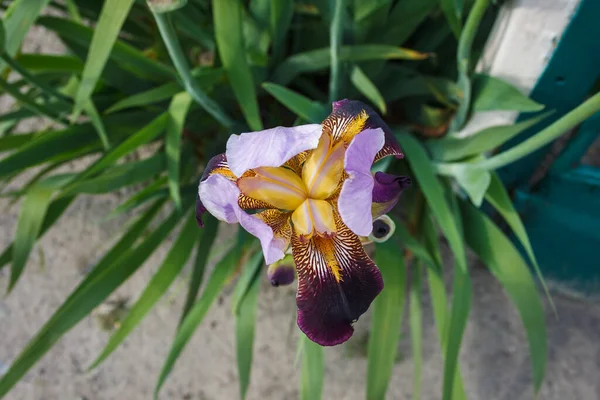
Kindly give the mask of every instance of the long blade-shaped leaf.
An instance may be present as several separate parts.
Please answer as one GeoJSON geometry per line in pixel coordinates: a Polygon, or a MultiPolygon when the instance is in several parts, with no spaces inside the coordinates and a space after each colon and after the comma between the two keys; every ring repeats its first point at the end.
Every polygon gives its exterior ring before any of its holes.
{"type": "Polygon", "coordinates": [[[383,290],[374,301],[372,306],[373,312],[368,348],[368,356],[366,398],[370,400],[384,400],[389,383],[400,339],[406,287],[406,268],[402,254],[398,250],[395,240],[390,240],[377,245],[375,254],[376,262],[381,272],[385,285],[383,290]]]}
{"type": "Polygon", "coordinates": [[[204,226],[201,230],[201,234],[196,251],[196,257],[194,263],[192,275],[190,279],[185,303],[183,309],[180,323],[183,321],[191,309],[197,297],[198,292],[202,283],[207,261],[210,254],[212,246],[215,240],[219,223],[217,219],[208,215],[204,219],[204,226]]]}
{"type": "MultiPolygon", "coordinates": [[[[33,24],[43,10],[49,2],[49,0],[14,0],[4,14],[3,20],[5,35],[4,46],[7,53],[12,56],[15,56],[19,49],[23,40],[33,24]]],[[[0,68],[2,68],[1,63],[0,68]]]]}
{"type": "Polygon", "coordinates": [[[409,316],[411,341],[413,364],[413,400],[417,400],[420,398],[422,365],[423,360],[422,337],[423,333],[422,326],[422,319],[421,296],[422,292],[420,263],[415,262],[411,272],[412,276],[410,290],[410,297],[409,316]]]}
{"type": "Polygon", "coordinates": [[[533,126],[550,115],[551,111],[530,119],[515,124],[509,125],[493,126],[482,130],[471,136],[458,138],[458,137],[447,136],[440,139],[427,141],[427,146],[431,153],[434,159],[445,161],[452,161],[481,154],[495,149],[499,147],[503,144],[523,131],[533,126]]]}
{"type": "MultiPolygon", "coordinates": [[[[476,0],[468,16],[464,29],[460,34],[459,44],[457,50],[458,88],[464,93],[456,113],[450,125],[450,132],[457,132],[462,128],[466,120],[471,107],[471,93],[472,89],[471,80],[471,55],[472,45],[481,21],[489,4],[490,0],[476,0]]],[[[453,0],[445,0],[445,2],[453,0]]]]}
{"type": "MultiPolygon", "coordinates": [[[[70,197],[66,197],[58,199],[52,202],[48,208],[39,232],[37,238],[40,238],[60,217],[72,202],[74,200],[74,196],[70,197]]],[[[0,270],[11,261],[13,255],[14,241],[12,245],[7,246],[0,256],[0,270]]]]}
{"type": "Polygon", "coordinates": [[[187,220],[178,237],[165,259],[144,290],[137,302],[132,306],[124,320],[121,321],[119,328],[112,336],[102,352],[92,364],[89,369],[94,368],[106,359],[125,339],[142,320],[149,311],[161,298],[183,268],[191,253],[194,244],[199,234],[199,230],[194,219],[191,215],[186,215],[187,220]]]}
{"type": "Polygon", "coordinates": [[[251,285],[255,277],[263,263],[263,259],[262,252],[259,251],[253,255],[247,265],[242,266],[242,271],[240,275],[231,299],[232,311],[234,315],[239,313],[239,307],[251,285]]]}
{"type": "MultiPolygon", "coordinates": [[[[302,73],[316,71],[324,69],[330,66],[331,61],[329,48],[323,48],[293,55],[280,64],[274,72],[271,80],[276,83],[282,85],[286,85],[290,82],[298,75],[302,73]]],[[[351,61],[355,62],[362,61],[395,59],[416,60],[422,60],[428,58],[428,54],[420,53],[412,50],[386,45],[356,45],[354,46],[342,46],[339,55],[341,61],[351,61]]]]}
{"type": "Polygon", "coordinates": [[[300,339],[302,348],[301,375],[300,379],[299,396],[299,400],[321,400],[325,377],[324,352],[323,348],[309,339],[302,333],[300,339]]]}
{"type": "Polygon", "coordinates": [[[28,191],[21,207],[15,234],[11,273],[8,289],[9,292],[13,289],[24,268],[30,253],[42,227],[45,215],[51,200],[52,194],[69,180],[72,176],[61,175],[57,175],[45,179],[32,186],[28,191]]]}
{"type": "Polygon", "coordinates": [[[388,113],[387,112],[385,100],[379,91],[377,87],[362,70],[359,66],[354,66],[351,73],[350,78],[353,84],[356,88],[362,94],[372,102],[384,114],[388,113]]]}
{"type": "Polygon", "coordinates": [[[13,363],[8,371],[0,380],[0,398],[4,396],[16,383],[64,334],[88,314],[103,301],[122,283],[147,259],[179,221],[180,215],[176,213],[171,214],[160,226],[137,247],[131,251],[131,246],[139,236],[160,207],[154,207],[135,225],[131,229],[113,248],[120,251],[110,251],[98,264],[29,343],[13,363]],[[136,229],[135,235],[129,235],[136,229]]]}
{"type": "Polygon", "coordinates": [[[535,283],[526,264],[513,244],[491,220],[474,207],[461,201],[461,208],[463,215],[465,227],[465,237],[469,245],[489,268],[491,273],[499,280],[516,307],[524,324],[530,348],[533,371],[534,388],[537,393],[542,385],[545,372],[547,353],[547,344],[544,312],[535,283]]]}
{"type": "Polygon", "coordinates": [[[492,173],[490,185],[485,195],[485,199],[489,202],[504,219],[521,243],[527,253],[551,306],[556,313],[555,306],[553,302],[548,288],[539,266],[524,225],[511,200],[502,182],[496,173],[492,173]]]}
{"type": "Polygon", "coordinates": [[[238,264],[240,258],[243,245],[243,241],[239,240],[236,245],[216,266],[200,298],[194,305],[183,321],[177,332],[166,360],[160,373],[155,390],[155,397],[157,397],[161,387],[170,373],[175,363],[181,352],[203,319],[212,304],[218,296],[226,282],[228,277],[232,274],[238,264]]]}
{"type": "MultiPolygon", "coordinates": [[[[429,289],[435,322],[442,352],[446,352],[448,340],[446,334],[450,319],[450,315],[448,308],[448,303],[444,281],[442,273],[442,258],[440,253],[437,233],[428,215],[423,220],[424,225],[422,229],[424,236],[424,244],[430,254],[431,259],[433,259],[438,268],[428,268],[427,272],[429,289]]],[[[453,393],[452,397],[454,400],[461,399],[466,399],[466,397],[460,371],[458,363],[453,386],[453,393]]]]}
{"type": "Polygon", "coordinates": [[[234,308],[235,318],[236,348],[236,354],[238,369],[240,388],[240,396],[241,400],[245,399],[248,386],[249,386],[252,360],[256,315],[257,302],[261,279],[260,268],[253,269],[251,265],[256,265],[261,266],[263,257],[262,252],[257,252],[249,265],[244,269],[253,271],[250,282],[240,280],[236,286],[236,292],[243,293],[243,297],[238,300],[238,305],[234,308]],[[237,286],[241,286],[239,290],[237,286]]]}
{"type": "Polygon", "coordinates": [[[242,31],[242,14],[243,8],[240,0],[213,0],[212,2],[216,41],[220,58],[231,82],[231,86],[234,92],[250,128],[255,131],[263,129],[258,106],[252,73],[247,62],[242,31]]]}
{"type": "Polygon", "coordinates": [[[80,86],[75,97],[74,116],[78,115],[88,102],[105,65],[109,58],[113,47],[117,39],[122,26],[135,0],[107,0],[104,4],[97,24],[95,28],[84,68],[80,86]]]}
{"type": "Polygon", "coordinates": [[[164,85],[156,87],[151,89],[131,96],[121,100],[109,107],[105,112],[107,114],[125,109],[139,106],[143,106],[151,104],[172,98],[173,96],[181,91],[181,86],[175,82],[171,82],[164,85]]]}
{"type": "Polygon", "coordinates": [[[524,95],[516,88],[500,79],[490,76],[482,74],[478,74],[473,77],[473,94],[472,92],[473,101],[472,108],[474,112],[498,110],[513,110],[523,112],[534,112],[544,109],[544,105],[538,103],[524,95]]]}
{"type": "Polygon", "coordinates": [[[443,188],[435,174],[433,167],[423,146],[411,136],[404,134],[397,136],[406,153],[407,158],[412,171],[419,182],[430,207],[451,247],[456,263],[455,268],[454,295],[451,316],[447,333],[448,337],[448,344],[445,350],[444,382],[443,389],[443,400],[450,399],[452,395],[455,378],[461,341],[470,308],[471,294],[472,289],[470,283],[467,267],[466,255],[461,234],[457,226],[457,221],[454,217],[455,214],[447,202],[443,188]]]}
{"type": "Polygon", "coordinates": [[[62,117],[57,109],[46,104],[43,104],[39,102],[27,95],[22,93],[14,84],[9,83],[0,77],[0,90],[4,91],[21,103],[28,109],[41,117],[45,117],[63,125],[67,123],[66,119],[62,117]]]}
{"type": "Polygon", "coordinates": [[[326,110],[322,105],[314,101],[283,86],[271,83],[263,83],[262,87],[286,107],[300,117],[309,122],[314,123],[318,123],[326,117],[326,110]]]}
{"type": "Polygon", "coordinates": [[[167,158],[168,180],[169,188],[171,196],[178,208],[181,207],[181,200],[179,190],[179,175],[180,167],[181,139],[184,127],[185,119],[192,102],[192,97],[186,92],[182,92],[174,96],[169,107],[169,116],[166,128],[165,151],[167,158]]]}

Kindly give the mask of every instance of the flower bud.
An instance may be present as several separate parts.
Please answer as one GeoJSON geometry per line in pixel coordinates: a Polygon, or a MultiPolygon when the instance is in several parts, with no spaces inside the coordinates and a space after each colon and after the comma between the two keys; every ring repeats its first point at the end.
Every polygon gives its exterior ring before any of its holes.
{"type": "Polygon", "coordinates": [[[289,285],[294,281],[295,277],[295,266],[292,255],[288,255],[281,260],[280,260],[268,266],[267,274],[272,286],[276,287],[282,285],[289,285]]]}

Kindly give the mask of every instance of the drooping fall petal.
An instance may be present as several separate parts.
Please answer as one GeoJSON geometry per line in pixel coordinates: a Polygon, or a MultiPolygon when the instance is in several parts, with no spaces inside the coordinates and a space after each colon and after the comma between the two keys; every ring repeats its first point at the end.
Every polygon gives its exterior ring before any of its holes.
{"type": "Polygon", "coordinates": [[[287,247],[286,243],[274,234],[273,229],[266,223],[256,216],[248,214],[239,207],[238,202],[240,191],[234,182],[219,174],[213,174],[200,183],[199,188],[199,197],[204,207],[214,216],[218,219],[230,223],[235,223],[239,222],[244,229],[256,237],[260,240],[266,264],[271,264],[284,257],[284,252],[287,247]]]}
{"type": "Polygon", "coordinates": [[[309,124],[295,127],[278,127],[261,131],[244,133],[240,135],[231,135],[226,146],[226,155],[232,172],[239,177],[248,170],[259,167],[279,167],[296,155],[304,151],[316,148],[322,131],[321,124],[309,124]]]}
{"type": "Polygon", "coordinates": [[[383,288],[383,282],[380,272],[365,252],[359,238],[345,226],[338,216],[336,222],[337,233],[332,238],[313,236],[311,240],[304,242],[295,234],[292,235],[292,250],[298,273],[298,291],[297,295],[298,315],[297,325],[312,341],[324,346],[330,346],[342,343],[349,339],[353,332],[352,324],[368,309],[371,303],[383,288]]]}
{"type": "Polygon", "coordinates": [[[374,180],[371,174],[371,168],[375,156],[380,150],[384,144],[384,133],[380,128],[364,130],[354,138],[346,151],[344,163],[348,177],[344,182],[338,200],[338,210],[343,221],[354,233],[360,236],[368,236],[372,229],[372,222],[371,211],[374,180]]]}

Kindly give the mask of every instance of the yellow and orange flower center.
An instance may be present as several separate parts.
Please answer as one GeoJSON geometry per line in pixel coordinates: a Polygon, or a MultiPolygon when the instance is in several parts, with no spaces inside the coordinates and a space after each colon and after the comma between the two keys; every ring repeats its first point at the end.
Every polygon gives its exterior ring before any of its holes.
{"type": "Polygon", "coordinates": [[[261,167],[253,170],[254,175],[238,179],[237,183],[239,188],[245,195],[265,202],[275,207],[283,210],[292,211],[292,221],[296,233],[306,240],[316,234],[323,236],[330,236],[336,233],[336,228],[334,220],[334,203],[331,198],[337,191],[343,177],[345,146],[343,141],[334,144],[329,134],[325,132],[321,137],[317,148],[308,155],[299,173],[286,167],[261,167]]]}

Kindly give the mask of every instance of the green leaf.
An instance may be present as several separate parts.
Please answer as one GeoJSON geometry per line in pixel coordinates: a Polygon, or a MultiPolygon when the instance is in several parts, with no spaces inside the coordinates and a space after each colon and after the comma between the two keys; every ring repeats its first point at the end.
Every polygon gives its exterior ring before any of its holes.
{"type": "Polygon", "coordinates": [[[340,83],[341,79],[340,72],[340,55],[344,25],[343,24],[345,4],[345,0],[333,0],[333,12],[332,19],[330,23],[330,68],[329,91],[329,102],[331,103],[338,100],[340,83]]]}
{"type": "Polygon", "coordinates": [[[408,230],[404,225],[404,223],[397,218],[393,218],[395,225],[395,230],[394,234],[398,239],[400,245],[411,251],[414,255],[416,257],[429,266],[436,269],[438,265],[432,257],[428,250],[413,236],[412,236],[408,230]]]}
{"type": "Polygon", "coordinates": [[[155,389],[154,395],[156,399],[159,392],[181,352],[203,319],[212,304],[221,292],[228,278],[233,272],[238,264],[241,255],[243,244],[243,240],[238,239],[236,245],[215,267],[200,298],[194,305],[181,324],[177,332],[166,360],[161,370],[155,389]]]}
{"type": "Polygon", "coordinates": [[[118,165],[107,170],[101,174],[93,178],[81,180],[75,183],[66,190],[64,194],[84,193],[93,194],[110,193],[125,187],[144,182],[161,173],[165,170],[166,164],[164,154],[160,153],[151,157],[138,161],[131,162],[118,165]]]}
{"type": "Polygon", "coordinates": [[[186,116],[192,102],[192,97],[186,92],[182,92],[174,96],[169,107],[169,116],[166,127],[165,152],[167,158],[168,182],[171,196],[177,207],[181,207],[181,202],[179,190],[179,175],[180,167],[181,139],[183,132],[186,116]]]}
{"type": "Polygon", "coordinates": [[[299,395],[299,400],[321,400],[325,377],[325,370],[323,349],[319,344],[312,342],[306,335],[300,334],[300,344],[302,347],[302,359],[299,395]]]}
{"type": "Polygon", "coordinates": [[[426,141],[426,144],[434,159],[445,161],[453,161],[480,154],[494,150],[523,131],[535,125],[553,113],[549,112],[518,123],[510,125],[493,126],[482,130],[473,135],[461,138],[450,136],[446,136],[440,139],[426,141]]]}
{"type": "Polygon", "coordinates": [[[158,13],[162,13],[171,12],[183,7],[187,4],[187,0],[146,0],[149,7],[153,12],[158,13]]]}
{"type": "Polygon", "coordinates": [[[174,227],[180,218],[180,214],[174,213],[168,218],[137,247],[132,250],[131,246],[138,238],[159,209],[163,202],[159,202],[146,213],[96,266],[96,267],[84,280],[29,343],[0,380],[0,398],[4,396],[41,357],[69,330],[86,316],[103,301],[143,263],[159,245],[174,227]]]}
{"type": "Polygon", "coordinates": [[[252,257],[248,265],[243,265],[241,273],[233,293],[231,301],[232,305],[232,311],[234,315],[239,313],[240,305],[244,298],[252,283],[254,278],[262,266],[264,259],[262,255],[262,252],[258,251],[252,257]]]}
{"type": "Polygon", "coordinates": [[[391,11],[385,28],[387,32],[379,38],[387,43],[395,45],[402,45],[422,23],[433,10],[437,7],[439,0],[403,0],[397,2],[391,11]]]}
{"type": "Polygon", "coordinates": [[[137,149],[141,146],[150,142],[163,132],[166,126],[168,118],[168,114],[165,112],[158,116],[145,126],[133,134],[126,140],[116,147],[93,164],[79,175],[78,180],[95,174],[110,166],[121,158],[137,149]]]}
{"type": "Polygon", "coordinates": [[[456,38],[461,38],[462,23],[461,19],[459,15],[458,11],[455,6],[455,0],[440,0],[440,4],[441,8],[445,15],[447,21],[450,27],[456,38]]]}
{"type": "Polygon", "coordinates": [[[12,256],[12,263],[11,274],[8,289],[8,293],[13,289],[24,268],[30,253],[41,230],[44,218],[50,202],[53,193],[70,179],[72,175],[56,175],[45,179],[32,186],[27,192],[21,206],[15,234],[14,245],[12,256]]]}
{"type": "Polygon", "coordinates": [[[181,86],[175,82],[171,82],[164,85],[159,86],[146,91],[135,94],[117,102],[107,109],[104,113],[108,114],[130,108],[149,105],[172,98],[173,96],[181,91],[181,86]]]}
{"type": "MultiPolygon", "coordinates": [[[[121,100],[114,104],[105,111],[106,115],[112,113],[126,109],[136,107],[146,106],[166,100],[170,99],[176,94],[181,92],[181,85],[176,82],[169,82],[169,83],[138,93],[121,100]]],[[[223,74],[222,69],[216,68],[199,68],[191,71],[191,75],[196,80],[200,87],[208,87],[212,86],[222,78],[223,74]]]]}
{"type": "Polygon", "coordinates": [[[0,19],[0,53],[4,53],[5,52],[6,38],[6,33],[2,19],[0,19]]]}
{"type": "Polygon", "coordinates": [[[204,227],[200,231],[201,234],[199,239],[191,278],[189,281],[188,290],[180,322],[181,324],[191,309],[195,301],[204,277],[204,273],[209,255],[211,254],[211,249],[217,234],[217,230],[219,223],[217,219],[207,214],[204,218],[204,227]]]}
{"type": "Polygon", "coordinates": [[[280,0],[275,2],[270,2],[270,16],[269,21],[272,44],[273,59],[275,62],[279,62],[283,54],[285,43],[293,17],[295,4],[293,0],[280,0]]]}
{"type": "MultiPolygon", "coordinates": [[[[9,55],[14,57],[20,48],[22,42],[28,32],[42,11],[50,1],[48,0],[14,0],[5,12],[3,18],[4,31],[5,35],[4,44],[4,49],[9,55]]],[[[0,69],[3,67],[0,64],[0,69]]]]}
{"type": "Polygon", "coordinates": [[[528,235],[519,215],[515,209],[513,204],[502,182],[496,173],[491,173],[491,182],[485,196],[485,198],[503,218],[510,227],[520,242],[527,253],[539,280],[544,290],[550,304],[556,314],[556,309],[545,280],[539,266],[529,239],[528,235]]]}
{"type": "Polygon", "coordinates": [[[454,390],[453,386],[457,376],[458,356],[463,334],[470,308],[471,294],[472,289],[467,268],[466,255],[461,234],[457,226],[457,221],[454,217],[454,213],[447,202],[443,188],[435,174],[433,167],[423,146],[411,136],[406,134],[401,134],[396,136],[404,150],[412,171],[420,185],[433,214],[436,218],[442,231],[447,239],[454,256],[456,264],[455,268],[454,291],[451,314],[448,330],[448,344],[445,350],[443,396],[444,400],[450,399],[454,390]]]}
{"type": "Polygon", "coordinates": [[[468,244],[488,267],[490,271],[500,282],[517,309],[525,327],[531,353],[534,387],[537,394],[544,379],[547,354],[547,340],[545,324],[545,316],[535,283],[526,264],[515,247],[496,225],[486,216],[472,206],[461,201],[461,208],[463,215],[465,227],[465,236],[468,244]]]}
{"type": "Polygon", "coordinates": [[[352,69],[350,77],[352,83],[361,94],[362,94],[374,104],[375,104],[380,111],[385,115],[387,112],[385,100],[379,91],[377,87],[369,78],[359,67],[355,65],[352,69]]]}
{"type": "Polygon", "coordinates": [[[409,164],[413,173],[420,184],[420,188],[423,192],[427,200],[432,212],[438,221],[443,232],[448,240],[457,262],[459,268],[466,270],[466,255],[460,233],[452,216],[453,214],[446,200],[442,186],[435,174],[431,161],[421,143],[412,136],[404,133],[396,135],[396,136],[405,152],[409,164]]]}
{"type": "MultiPolygon", "coordinates": [[[[166,79],[173,80],[177,78],[175,72],[169,67],[159,62],[145,56],[144,53],[132,46],[120,40],[115,40],[111,47],[109,58],[118,63],[128,71],[153,82],[162,82],[166,79]]],[[[95,29],[61,18],[45,16],[39,18],[38,23],[43,26],[57,33],[59,36],[67,38],[77,44],[86,49],[90,48],[94,35],[102,35],[102,31],[95,29]]],[[[121,0],[110,0],[114,3],[121,0]]],[[[107,43],[97,43],[104,45],[107,43]]],[[[128,2],[132,0],[125,0],[128,2]]]]}
{"type": "MultiPolygon", "coordinates": [[[[460,34],[459,42],[457,52],[457,59],[458,79],[457,84],[463,95],[462,100],[450,125],[450,132],[456,132],[460,131],[465,123],[471,107],[471,93],[472,89],[471,76],[471,56],[472,46],[481,21],[489,5],[489,0],[476,0],[472,8],[467,19],[464,29],[460,34]]],[[[454,2],[454,0],[443,0],[446,2],[454,2]]]]}
{"type": "Polygon", "coordinates": [[[110,57],[110,53],[117,39],[122,26],[135,0],[107,0],[104,4],[92,38],[79,87],[75,99],[75,104],[73,113],[75,117],[81,112],[89,101],[106,63],[110,57]]]}
{"type": "Polygon", "coordinates": [[[249,385],[252,361],[258,295],[260,286],[260,269],[263,257],[262,252],[258,251],[254,256],[250,266],[246,266],[243,273],[247,270],[251,270],[253,274],[248,282],[244,281],[241,278],[236,285],[235,292],[244,294],[238,301],[234,308],[236,341],[236,354],[240,386],[240,399],[245,400],[247,389],[249,385]],[[255,264],[259,268],[252,268],[255,264]]]}
{"type": "MultiPolygon", "coordinates": [[[[87,115],[90,119],[92,124],[96,130],[105,150],[109,150],[110,145],[104,124],[90,96],[86,101],[84,101],[82,106],[87,115]]],[[[73,98],[77,92],[77,88],[80,87],[80,82],[78,78],[73,75],[62,90],[62,92],[73,98]]]]}
{"type": "Polygon", "coordinates": [[[215,34],[219,55],[231,83],[232,88],[248,124],[252,130],[256,131],[264,129],[261,121],[252,73],[247,62],[242,31],[242,16],[243,6],[239,0],[212,0],[215,34]]]}
{"type": "MultiPolygon", "coordinates": [[[[53,201],[48,208],[40,230],[37,237],[40,238],[63,214],[74,199],[74,195],[73,197],[66,197],[53,201]]],[[[12,260],[14,244],[9,244],[5,249],[0,256],[0,270],[12,260]]]]}
{"type": "Polygon", "coordinates": [[[421,297],[422,293],[421,276],[422,271],[418,262],[415,262],[412,266],[411,274],[410,299],[409,316],[411,341],[413,364],[413,400],[418,400],[420,397],[423,356],[422,339],[423,334],[422,323],[422,318],[421,297]]]}
{"type": "Polygon", "coordinates": [[[89,369],[95,368],[107,358],[125,339],[137,326],[164,294],[176,278],[183,268],[190,255],[199,234],[199,230],[194,219],[191,215],[186,214],[186,221],[178,237],[163,262],[146,287],[135,304],[132,306],[127,315],[121,322],[118,330],[112,335],[107,344],[101,353],[92,364],[89,369]]]}
{"type": "Polygon", "coordinates": [[[18,55],[17,59],[23,68],[28,70],[33,73],[52,72],[59,72],[80,74],[83,70],[84,63],[78,58],[74,56],[68,55],[31,54],[27,53],[18,55]]]}
{"type": "MultiPolygon", "coordinates": [[[[435,323],[440,341],[440,346],[443,353],[446,353],[447,347],[447,329],[450,318],[450,314],[448,308],[449,303],[447,299],[445,286],[442,271],[442,258],[439,249],[439,242],[437,233],[428,214],[423,220],[423,230],[425,246],[430,253],[438,268],[429,268],[427,271],[429,290],[434,316],[435,323]]],[[[454,379],[452,399],[456,400],[461,399],[466,399],[466,397],[460,371],[458,362],[456,368],[456,373],[454,379]]]]}
{"type": "Polygon", "coordinates": [[[294,113],[305,120],[312,123],[319,123],[326,117],[327,113],[324,107],[319,103],[311,100],[306,97],[287,88],[273,83],[263,83],[262,87],[287,108],[294,113]]]}
{"type": "Polygon", "coordinates": [[[59,124],[64,125],[69,122],[61,116],[61,112],[54,107],[38,102],[30,96],[24,94],[13,84],[8,83],[5,79],[0,78],[0,90],[4,91],[37,115],[51,119],[59,124]]]}
{"type": "Polygon", "coordinates": [[[155,180],[133,195],[110,212],[103,220],[108,220],[122,214],[129,212],[150,200],[168,197],[168,188],[163,188],[167,183],[167,177],[163,176],[155,180]]]}
{"type": "Polygon", "coordinates": [[[472,108],[474,112],[490,111],[497,110],[513,110],[523,112],[535,112],[544,109],[544,105],[538,103],[532,100],[522,93],[515,87],[500,79],[488,75],[478,74],[473,77],[473,86],[472,95],[473,101],[472,108]]]}
{"type": "MultiPolygon", "coordinates": [[[[43,132],[39,134],[32,140],[23,145],[15,152],[0,160],[0,177],[8,176],[14,173],[21,172],[28,168],[47,162],[55,162],[69,160],[102,149],[97,135],[91,124],[81,124],[68,127],[64,130],[43,132]]],[[[148,121],[148,114],[131,113],[111,117],[104,120],[111,140],[119,141],[123,136],[131,134],[132,130],[138,129],[141,124],[148,121]]]]}
{"type": "Polygon", "coordinates": [[[0,138],[0,152],[10,151],[19,148],[35,138],[35,134],[21,134],[17,135],[8,135],[0,138]]]}
{"type": "Polygon", "coordinates": [[[479,167],[487,169],[496,169],[513,162],[523,157],[528,155],[551,142],[573,127],[581,123],[593,115],[600,110],[600,93],[597,93],[591,97],[574,109],[533,136],[513,147],[488,159],[478,163],[479,167]]]}
{"type": "MultiPolygon", "coordinates": [[[[488,170],[477,167],[476,162],[468,162],[471,160],[467,160],[465,163],[459,163],[447,164],[448,168],[444,168],[442,172],[445,175],[454,177],[459,185],[463,188],[473,203],[476,207],[480,207],[491,180],[491,176],[488,170]]],[[[475,158],[473,158],[476,160],[484,158],[480,156],[475,158]]]]}
{"type": "Polygon", "coordinates": [[[400,339],[406,287],[406,268],[402,254],[398,252],[398,247],[394,239],[377,245],[375,255],[376,263],[381,272],[385,285],[383,290],[374,301],[372,307],[372,321],[368,345],[368,355],[366,396],[367,400],[385,400],[385,395],[388,387],[397,353],[398,345],[400,339]]]}
{"type": "MultiPolygon", "coordinates": [[[[282,62],[274,72],[271,80],[275,83],[282,85],[288,85],[297,75],[308,72],[312,72],[325,69],[330,66],[331,61],[329,48],[322,48],[293,55],[282,62]]],[[[428,58],[429,54],[421,53],[408,49],[393,46],[383,45],[357,45],[353,46],[342,46],[340,50],[340,61],[346,61],[353,62],[377,60],[401,59],[408,60],[422,60],[428,58]]]]}
{"type": "Polygon", "coordinates": [[[166,14],[154,13],[154,17],[170,57],[177,71],[186,90],[202,108],[226,128],[230,128],[234,125],[234,121],[226,114],[219,104],[206,95],[198,83],[193,78],[188,64],[187,57],[179,42],[178,35],[172,22],[170,13],[166,14]]]}

